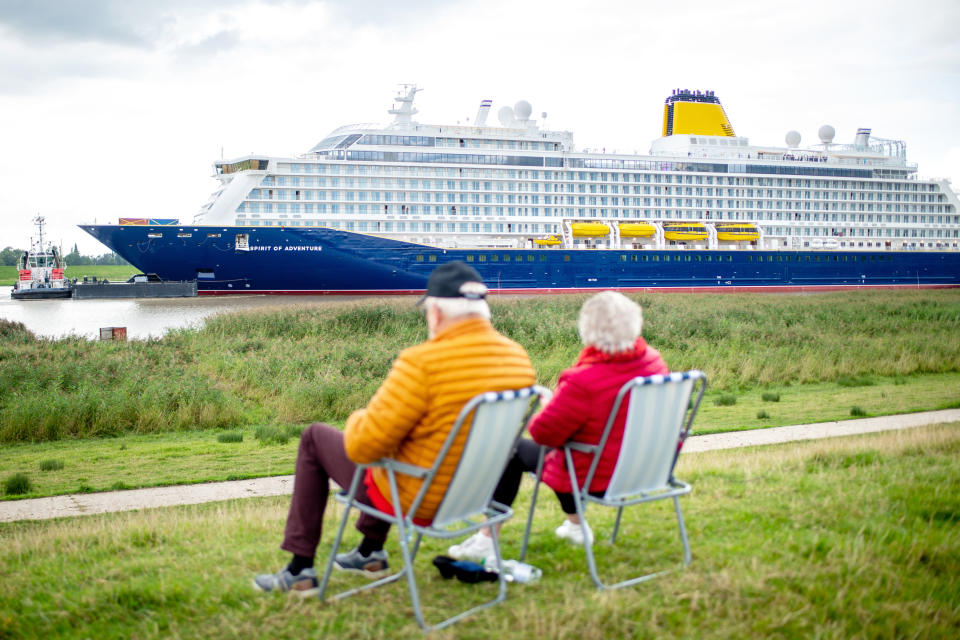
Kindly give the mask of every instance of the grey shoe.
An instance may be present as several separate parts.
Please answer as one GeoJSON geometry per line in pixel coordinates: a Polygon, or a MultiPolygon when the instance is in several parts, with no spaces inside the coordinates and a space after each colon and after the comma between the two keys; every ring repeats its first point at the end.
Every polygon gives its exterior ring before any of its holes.
{"type": "Polygon", "coordinates": [[[370,579],[381,578],[389,573],[388,554],[383,550],[371,552],[370,556],[361,556],[358,547],[349,552],[335,555],[334,567],[338,570],[360,574],[370,579]]]}
{"type": "Polygon", "coordinates": [[[291,591],[303,597],[314,595],[318,587],[317,571],[313,568],[304,569],[295,576],[286,568],[276,574],[261,574],[256,576],[253,581],[254,588],[264,592],[272,592],[276,591],[283,592],[291,591]]]}

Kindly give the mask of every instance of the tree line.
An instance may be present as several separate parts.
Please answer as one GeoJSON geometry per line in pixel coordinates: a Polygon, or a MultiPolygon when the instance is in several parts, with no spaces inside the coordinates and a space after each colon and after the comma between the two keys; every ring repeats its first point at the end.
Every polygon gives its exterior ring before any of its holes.
{"type": "MultiPolygon", "coordinates": [[[[72,266],[99,265],[128,265],[129,263],[117,254],[112,252],[105,253],[97,256],[80,255],[76,243],[71,252],[64,257],[65,265],[72,266]]],[[[16,266],[20,258],[23,254],[25,250],[8,246],[0,251],[0,265],[9,266],[16,266]]]]}

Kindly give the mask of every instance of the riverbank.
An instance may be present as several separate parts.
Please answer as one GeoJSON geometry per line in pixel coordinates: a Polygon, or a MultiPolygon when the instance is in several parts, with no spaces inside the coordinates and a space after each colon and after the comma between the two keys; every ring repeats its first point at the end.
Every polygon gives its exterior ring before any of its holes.
{"type": "MultiPolygon", "coordinates": [[[[7,322],[0,329],[0,442],[11,443],[198,430],[343,421],[351,411],[366,404],[401,349],[427,338],[421,314],[406,298],[260,309],[208,318],[202,328],[176,330],[157,340],[105,343],[77,339],[39,340],[7,322]]],[[[644,337],[662,352],[672,370],[699,368],[708,374],[711,386],[698,424],[710,429],[712,411],[717,411],[717,429],[813,422],[868,415],[946,408],[960,404],[957,381],[960,370],[960,290],[855,292],[809,296],[649,294],[635,297],[644,306],[644,337]]],[[[560,371],[574,361],[581,347],[576,332],[576,315],[584,295],[492,299],[494,326],[527,348],[542,384],[553,386],[560,371]]]]}
{"type": "MultiPolygon", "coordinates": [[[[85,276],[93,276],[110,280],[126,280],[131,276],[141,271],[131,265],[91,265],[71,266],[67,265],[63,276],[71,280],[75,278],[81,280],[85,276]]],[[[13,286],[17,279],[17,266],[0,265],[0,286],[13,286]]]]}

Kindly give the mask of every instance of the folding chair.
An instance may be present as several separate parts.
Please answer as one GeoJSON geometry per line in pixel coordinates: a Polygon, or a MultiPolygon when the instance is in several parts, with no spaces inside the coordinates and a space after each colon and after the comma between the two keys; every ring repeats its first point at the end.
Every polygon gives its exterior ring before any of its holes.
{"type": "MultiPolygon", "coordinates": [[[[613,589],[633,585],[663,574],[670,570],[655,572],[610,585],[604,584],[598,576],[592,546],[589,542],[585,509],[588,503],[617,508],[617,515],[610,542],[616,542],[624,507],[669,498],[673,500],[684,551],[684,566],[689,565],[691,558],[690,548],[678,497],[691,491],[690,485],[676,479],[673,474],[680,450],[689,432],[706,387],[706,375],[695,370],[686,372],[635,378],[624,384],[619,391],[598,444],[592,445],[570,441],[561,448],[571,480],[576,511],[581,521],[588,567],[592,579],[599,589],[613,589]],[[628,406],[621,449],[609,484],[602,497],[590,496],[589,488],[622,402],[628,396],[628,406]],[[594,455],[583,485],[578,482],[572,457],[572,450],[594,455]],[[696,390],[695,400],[690,400],[696,390]]],[[[541,450],[536,481],[520,556],[521,561],[525,558],[542,471],[544,454],[541,450]]]]}
{"type": "MultiPolygon", "coordinates": [[[[432,466],[425,468],[386,458],[368,465],[358,465],[347,494],[335,496],[346,508],[333,544],[319,591],[319,598],[324,599],[335,557],[339,548],[350,510],[354,508],[393,524],[397,529],[403,562],[402,570],[369,584],[337,594],[332,599],[340,599],[396,581],[406,575],[416,620],[425,631],[446,627],[471,614],[503,601],[506,596],[505,576],[500,572],[498,594],[494,599],[457,614],[431,626],[424,622],[414,572],[414,562],[423,536],[446,539],[462,537],[484,527],[500,523],[513,516],[511,508],[492,501],[493,493],[528,419],[540,398],[547,390],[537,385],[523,389],[483,393],[471,399],[462,409],[432,466]],[[425,526],[415,523],[413,518],[462,428],[468,431],[460,459],[432,522],[425,526]],[[393,514],[389,514],[354,500],[358,486],[369,466],[379,466],[387,470],[393,514]],[[402,513],[396,479],[397,473],[424,479],[406,514],[402,513]]],[[[502,563],[496,527],[491,527],[497,566],[502,563]]]]}

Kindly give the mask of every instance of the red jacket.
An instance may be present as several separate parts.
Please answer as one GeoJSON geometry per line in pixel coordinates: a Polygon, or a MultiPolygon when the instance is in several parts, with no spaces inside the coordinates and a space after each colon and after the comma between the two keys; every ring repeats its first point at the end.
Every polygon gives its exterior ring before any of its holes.
{"type": "MultiPolygon", "coordinates": [[[[598,444],[618,391],[624,383],[635,377],[668,373],[668,368],[657,350],[648,346],[642,338],[638,338],[632,350],[610,356],[590,346],[583,350],[574,366],[561,373],[556,391],[551,401],[530,423],[529,432],[537,443],[555,448],[571,440],[591,444],[598,444]]],[[[590,491],[602,491],[606,489],[614,469],[621,445],[628,402],[624,401],[621,405],[613,428],[595,473],[590,491]]],[[[570,493],[572,489],[562,452],[555,450],[547,454],[544,465],[543,481],[557,492],[570,493]]],[[[584,482],[593,456],[575,450],[572,454],[578,480],[584,482]]]]}

